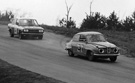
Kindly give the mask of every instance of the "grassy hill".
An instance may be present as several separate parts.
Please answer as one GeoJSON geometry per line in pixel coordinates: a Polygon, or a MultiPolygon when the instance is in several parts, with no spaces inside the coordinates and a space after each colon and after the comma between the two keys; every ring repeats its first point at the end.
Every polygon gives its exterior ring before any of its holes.
{"type": "Polygon", "coordinates": [[[107,38],[109,42],[111,42],[115,44],[121,48],[121,54],[124,55],[128,56],[129,57],[135,57],[135,31],[133,32],[124,32],[116,31],[102,30],[87,30],[73,29],[69,29],[56,26],[54,26],[40,25],[44,28],[45,28],[46,31],[54,32],[55,33],[64,35],[68,37],[73,37],[73,35],[79,32],[84,31],[97,31],[103,33],[107,38]]]}

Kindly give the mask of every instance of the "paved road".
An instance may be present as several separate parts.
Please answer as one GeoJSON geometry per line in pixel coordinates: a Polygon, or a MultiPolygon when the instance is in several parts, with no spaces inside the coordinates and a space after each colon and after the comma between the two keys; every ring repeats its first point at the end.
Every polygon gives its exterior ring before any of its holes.
{"type": "Polygon", "coordinates": [[[55,78],[60,80],[65,81],[69,83],[135,83],[135,59],[129,58],[122,56],[122,55],[118,57],[118,59],[116,63],[112,63],[108,61],[110,60],[100,60],[95,62],[91,62],[82,57],[78,57],[72,58],[73,57],[68,57],[67,53],[63,48],[65,41],[69,38],[63,37],[65,36],[57,35],[52,33],[46,32],[44,36],[43,40],[21,40],[17,38],[10,38],[7,30],[7,26],[1,25],[0,26],[0,58],[10,63],[31,71],[39,73],[43,75],[55,78]]]}

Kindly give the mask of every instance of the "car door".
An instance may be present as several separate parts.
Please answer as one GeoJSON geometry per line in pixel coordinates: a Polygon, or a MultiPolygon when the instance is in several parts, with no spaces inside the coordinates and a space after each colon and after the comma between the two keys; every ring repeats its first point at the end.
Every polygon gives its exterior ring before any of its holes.
{"type": "Polygon", "coordinates": [[[16,34],[16,36],[19,32],[19,20],[17,18],[14,24],[14,34],[16,34]]]}
{"type": "Polygon", "coordinates": [[[12,30],[14,35],[18,34],[17,33],[17,30],[16,19],[14,19],[12,23],[12,30]]]}
{"type": "Polygon", "coordinates": [[[9,24],[10,28],[12,34],[15,34],[15,21],[17,20],[13,19],[11,23],[9,24]]]}
{"type": "Polygon", "coordinates": [[[79,34],[78,34],[74,36],[72,40],[72,49],[74,54],[78,54],[78,44],[80,36],[79,34]]]}
{"type": "Polygon", "coordinates": [[[79,39],[77,52],[79,52],[76,54],[80,55],[84,55],[85,53],[85,48],[86,40],[86,36],[84,35],[80,35],[80,38],[79,39]]]}

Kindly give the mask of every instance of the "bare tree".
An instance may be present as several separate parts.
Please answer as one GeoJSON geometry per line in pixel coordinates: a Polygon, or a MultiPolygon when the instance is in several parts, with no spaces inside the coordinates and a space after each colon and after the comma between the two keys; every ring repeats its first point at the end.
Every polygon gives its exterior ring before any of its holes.
{"type": "Polygon", "coordinates": [[[67,11],[66,16],[67,17],[66,20],[66,27],[68,28],[69,17],[70,11],[73,5],[69,6],[68,5],[66,1],[66,0],[65,1],[67,11]]]}
{"type": "Polygon", "coordinates": [[[91,11],[92,5],[92,4],[94,0],[92,0],[90,3],[90,17],[92,14],[92,9],[91,11]]]}

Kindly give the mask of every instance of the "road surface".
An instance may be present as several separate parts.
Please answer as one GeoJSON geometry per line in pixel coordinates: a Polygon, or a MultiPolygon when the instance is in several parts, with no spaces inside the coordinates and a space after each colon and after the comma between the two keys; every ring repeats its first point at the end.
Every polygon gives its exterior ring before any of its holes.
{"type": "Polygon", "coordinates": [[[131,58],[128,58],[121,55],[116,62],[117,63],[112,63],[108,60],[99,60],[95,62],[88,61],[88,60],[82,57],[69,57],[67,53],[64,49],[64,44],[69,39],[65,37],[60,35],[52,34],[54,33],[45,32],[43,40],[32,40],[34,39],[26,40],[21,40],[17,38],[18,37],[14,38],[9,37],[9,34],[7,30],[7,26],[3,25],[0,25],[0,58],[10,63],[20,67],[37,73],[60,80],[70,83],[135,83],[135,59],[131,58]]]}

